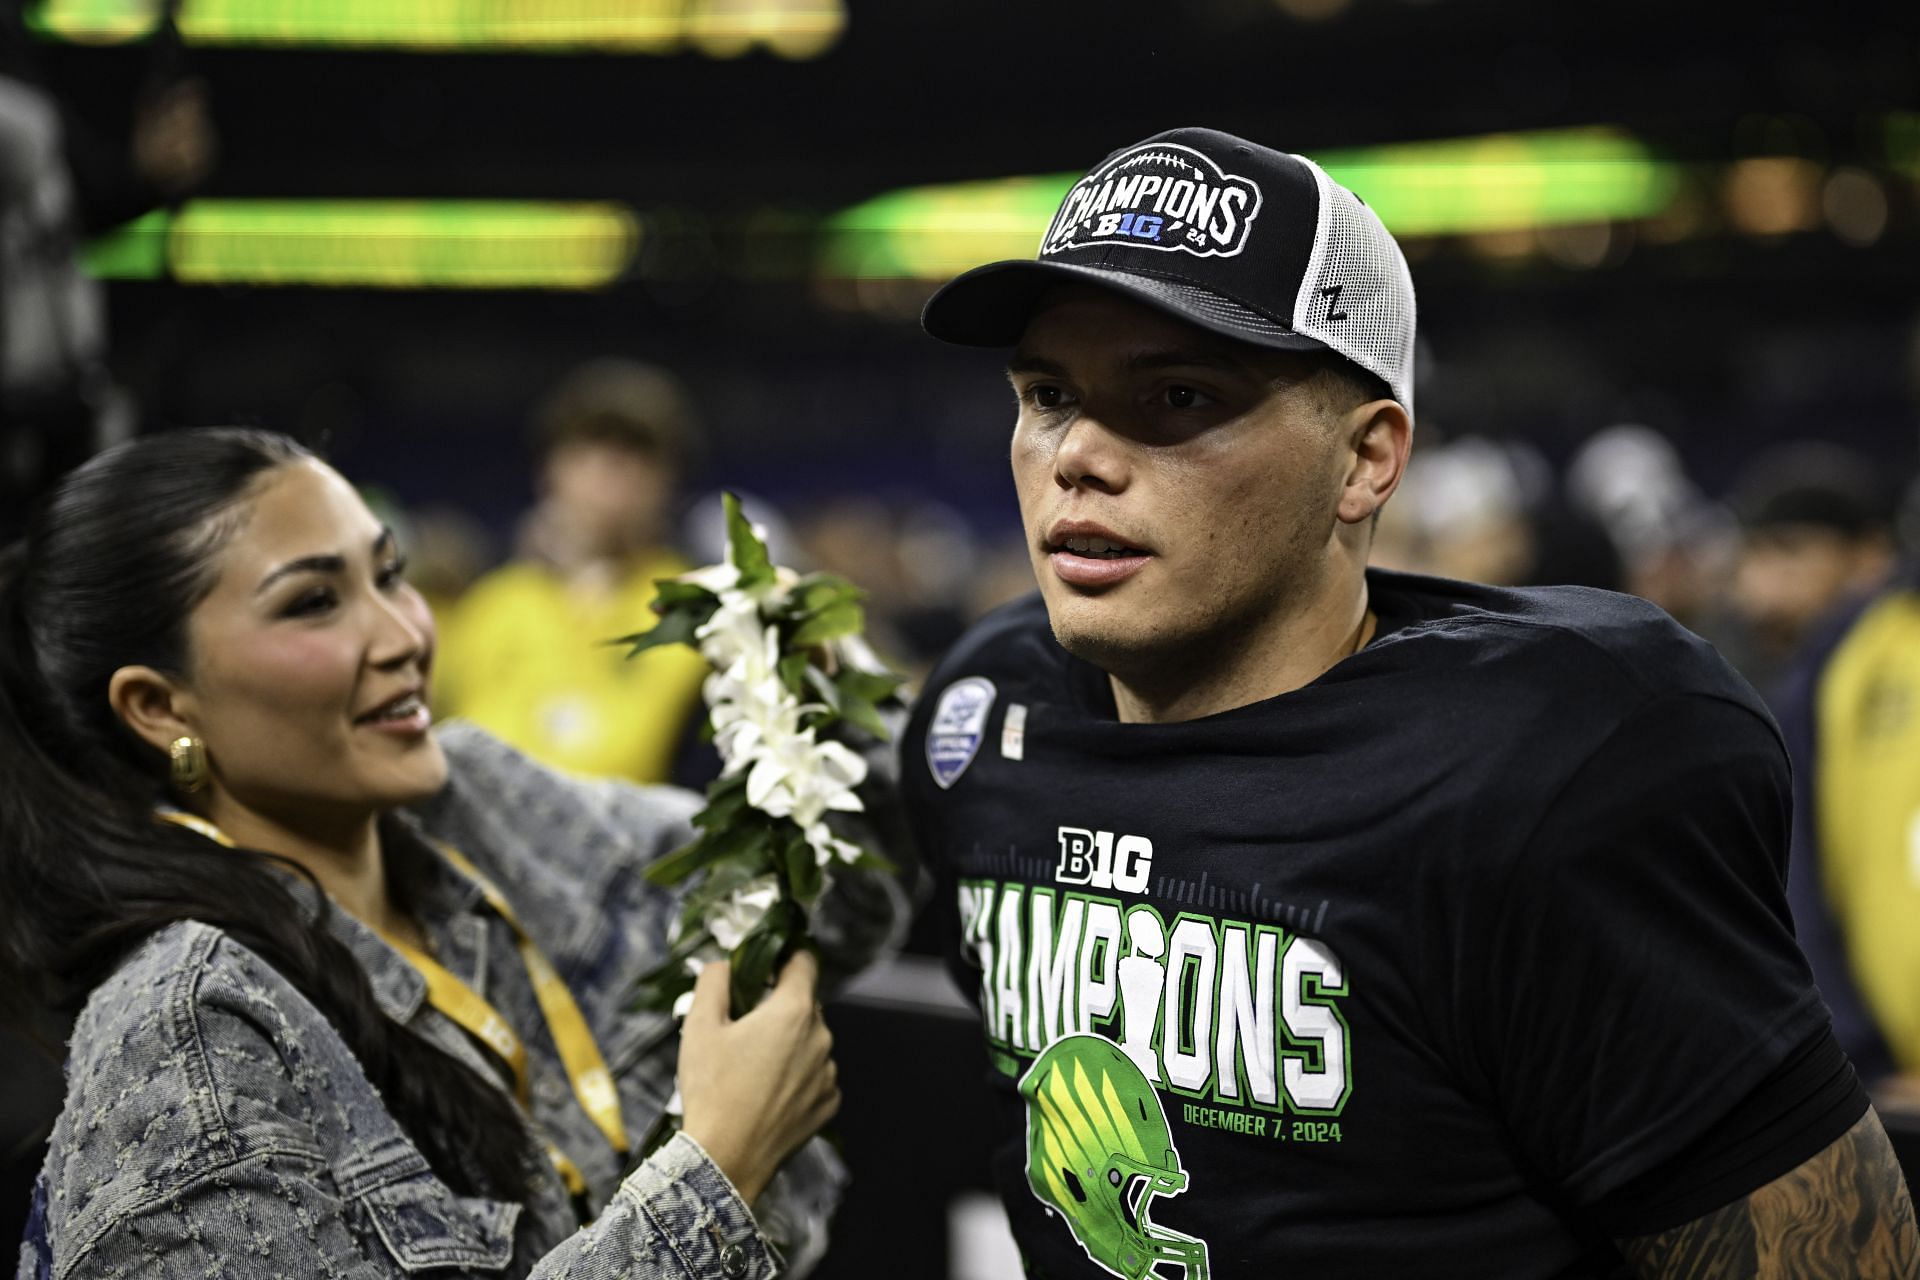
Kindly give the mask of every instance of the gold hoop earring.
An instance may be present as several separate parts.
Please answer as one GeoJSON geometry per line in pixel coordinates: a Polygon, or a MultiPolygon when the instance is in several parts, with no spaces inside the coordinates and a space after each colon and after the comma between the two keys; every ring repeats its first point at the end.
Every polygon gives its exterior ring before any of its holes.
{"type": "Polygon", "coordinates": [[[192,794],[206,786],[209,774],[208,758],[204,744],[196,737],[184,735],[172,741],[169,747],[170,775],[173,788],[184,794],[192,794]]]}

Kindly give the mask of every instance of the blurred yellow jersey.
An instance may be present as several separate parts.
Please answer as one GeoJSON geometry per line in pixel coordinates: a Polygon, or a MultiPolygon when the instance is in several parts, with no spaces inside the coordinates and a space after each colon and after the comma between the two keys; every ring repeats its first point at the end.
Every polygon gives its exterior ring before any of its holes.
{"type": "Polygon", "coordinates": [[[1920,1072],[1920,594],[1895,590],[1867,607],[1829,660],[1816,688],[1812,790],[1822,889],[1844,937],[1853,978],[1902,1071],[1920,1072]]]}
{"type": "Polygon", "coordinates": [[[512,563],[486,576],[443,615],[435,681],[435,714],[467,718],[537,759],[573,773],[650,782],[666,781],[691,721],[702,709],[698,692],[708,667],[689,646],[661,646],[629,660],[625,646],[604,643],[615,637],[650,629],[658,619],[651,609],[656,580],[684,573],[690,566],[670,552],[643,554],[612,591],[590,592],[570,586],[548,567],[533,563],[512,563]]]}

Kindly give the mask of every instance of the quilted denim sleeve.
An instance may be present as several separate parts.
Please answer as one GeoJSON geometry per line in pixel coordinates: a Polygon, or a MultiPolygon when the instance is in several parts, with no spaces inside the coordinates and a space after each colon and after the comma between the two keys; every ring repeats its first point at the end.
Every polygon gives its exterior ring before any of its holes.
{"type": "Polygon", "coordinates": [[[436,1276],[489,1278],[528,1275],[535,1280],[692,1280],[774,1277],[779,1264],[716,1169],[689,1139],[677,1138],[629,1177],[603,1215],[527,1268],[513,1257],[513,1206],[455,1196],[422,1167],[348,1195],[333,1186],[316,1162],[265,1154],[206,1169],[184,1186],[114,1217],[81,1258],[53,1272],[62,1277],[109,1275],[135,1280],[296,1277],[318,1280],[396,1280],[429,1268],[436,1276]]]}
{"type": "Polygon", "coordinates": [[[526,1275],[583,1280],[737,1280],[776,1275],[778,1260],[726,1179],[690,1139],[676,1139],[627,1178],[596,1221],[534,1258],[519,1246],[528,1239],[559,1235],[528,1230],[521,1205],[457,1195],[440,1180],[395,1121],[332,1026],[270,966],[211,926],[184,923],[160,932],[96,992],[74,1029],[67,1102],[55,1129],[37,1197],[36,1230],[20,1256],[21,1280],[64,1280],[96,1276],[254,1280],[281,1276],[396,1280],[416,1272],[513,1280],[526,1275]]]}

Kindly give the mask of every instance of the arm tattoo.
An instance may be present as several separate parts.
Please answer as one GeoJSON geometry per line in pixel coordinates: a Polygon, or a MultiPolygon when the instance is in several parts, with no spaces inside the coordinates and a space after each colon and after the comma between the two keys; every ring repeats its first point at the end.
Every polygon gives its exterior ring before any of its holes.
{"type": "Polygon", "coordinates": [[[1894,1153],[1877,1116],[1871,1110],[1844,1135],[1814,1157],[1739,1201],[1666,1232],[1617,1242],[1637,1276],[1650,1280],[1883,1280],[1913,1280],[1920,1275],[1920,1240],[1913,1207],[1894,1153]]]}

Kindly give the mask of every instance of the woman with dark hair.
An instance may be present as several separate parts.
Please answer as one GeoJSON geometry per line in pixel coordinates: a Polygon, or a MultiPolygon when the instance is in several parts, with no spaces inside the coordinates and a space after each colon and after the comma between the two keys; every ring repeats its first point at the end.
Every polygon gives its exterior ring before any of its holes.
{"type": "MultiPolygon", "coordinates": [[[[20,1276],[388,1276],[435,1268],[473,1276],[742,1277],[813,1264],[843,1172],[814,1134],[839,1104],[811,955],[798,955],[754,1013],[729,1019],[725,965],[704,971],[686,1025],[628,1008],[634,981],[662,959],[676,898],[642,879],[645,863],[684,842],[697,799],[683,793],[561,778],[464,725],[430,729],[426,696],[434,629],[392,538],[338,474],[283,436],[232,428],[148,436],[105,452],[72,474],[0,566],[0,992],[78,1012],[67,1064],[67,1097],[35,1195],[20,1276]],[[676,1080],[685,1115],[681,1134],[640,1158],[676,1080]]],[[[816,927],[828,965],[856,964],[890,935],[902,898],[870,877],[831,896],[816,927]]]]}

